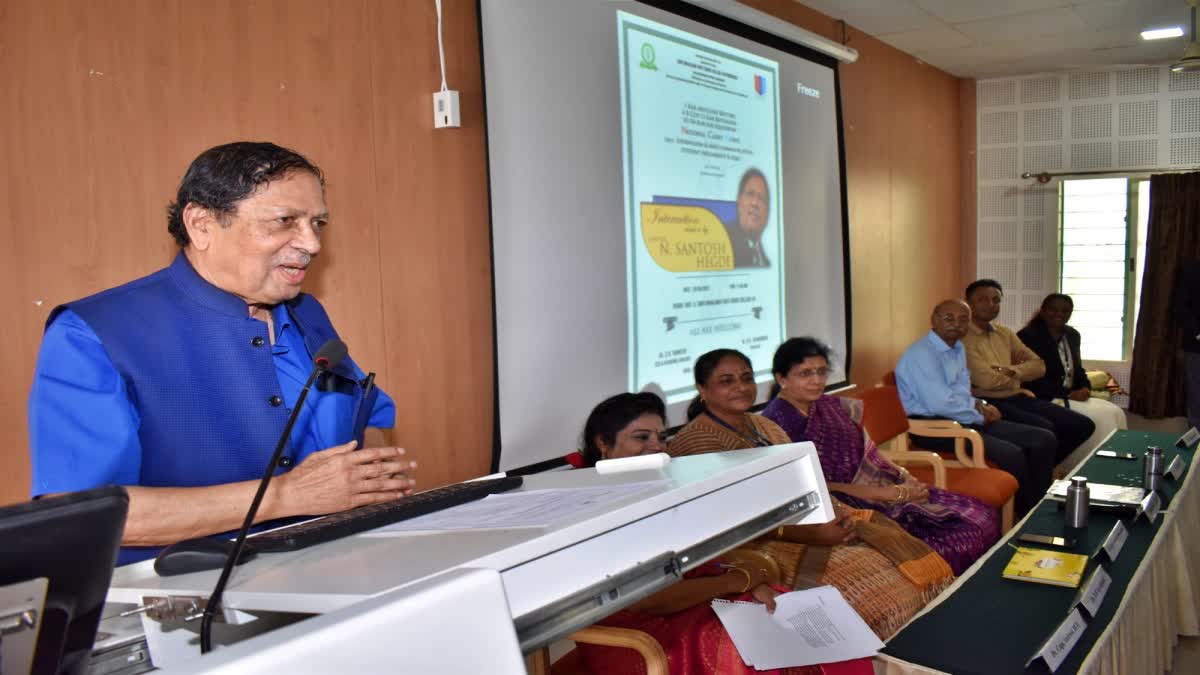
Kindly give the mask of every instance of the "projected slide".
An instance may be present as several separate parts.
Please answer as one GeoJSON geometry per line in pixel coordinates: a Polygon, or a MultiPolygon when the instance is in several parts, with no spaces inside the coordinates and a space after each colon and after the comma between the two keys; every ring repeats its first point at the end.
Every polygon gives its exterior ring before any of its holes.
{"type": "MultiPolygon", "coordinates": [[[[695,393],[691,366],[700,354],[722,346],[750,350],[755,344],[772,348],[785,338],[783,207],[781,189],[779,67],[776,62],[625,12],[618,12],[628,298],[630,388],[634,391],[649,389],[665,394],[668,404],[688,399],[695,393]]],[[[760,363],[759,380],[769,377],[769,364],[760,363]]]]}
{"type": "Polygon", "coordinates": [[[692,371],[697,356],[716,347],[737,348],[751,358],[758,372],[759,403],[766,401],[773,352],[786,337],[812,335],[833,347],[832,385],[844,384],[849,361],[847,248],[836,58],[786,39],[795,30],[779,23],[777,33],[752,28],[703,8],[737,4],[615,0],[479,0],[485,86],[495,307],[497,468],[507,470],[559,457],[580,444],[587,415],[599,402],[622,391],[652,391],[665,397],[668,426],[685,424],[687,403],[695,393],[692,371]]]}

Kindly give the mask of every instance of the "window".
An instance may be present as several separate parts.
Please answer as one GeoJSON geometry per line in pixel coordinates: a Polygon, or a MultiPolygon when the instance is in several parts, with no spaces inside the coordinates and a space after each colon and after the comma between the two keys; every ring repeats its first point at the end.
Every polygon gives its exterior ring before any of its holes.
{"type": "Polygon", "coordinates": [[[1125,360],[1131,353],[1143,273],[1149,201],[1149,182],[1147,178],[1111,178],[1067,180],[1062,183],[1060,193],[1060,245],[1059,288],[1074,299],[1074,311],[1071,323],[1082,335],[1081,357],[1091,360],[1125,360]]]}

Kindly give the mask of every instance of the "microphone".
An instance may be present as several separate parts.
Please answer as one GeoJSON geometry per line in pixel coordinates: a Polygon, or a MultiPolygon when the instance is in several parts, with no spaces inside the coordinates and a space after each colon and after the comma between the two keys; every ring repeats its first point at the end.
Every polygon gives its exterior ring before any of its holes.
{"type": "Polygon", "coordinates": [[[344,342],[335,338],[328,341],[321,346],[313,360],[314,366],[323,370],[329,370],[337,367],[340,363],[348,354],[348,348],[344,342]]]}
{"type": "MultiPolygon", "coordinates": [[[[314,366],[297,400],[261,479],[256,493],[229,554],[225,560],[222,572],[205,608],[201,621],[200,634],[201,654],[211,651],[211,632],[213,620],[217,612],[226,586],[235,565],[244,562],[242,554],[248,532],[252,525],[296,420],[313,383],[320,374],[335,367],[347,356],[348,348],[341,340],[334,338],[322,344],[313,360],[314,366]]],[[[154,564],[157,571],[159,560],[154,564]]]]}

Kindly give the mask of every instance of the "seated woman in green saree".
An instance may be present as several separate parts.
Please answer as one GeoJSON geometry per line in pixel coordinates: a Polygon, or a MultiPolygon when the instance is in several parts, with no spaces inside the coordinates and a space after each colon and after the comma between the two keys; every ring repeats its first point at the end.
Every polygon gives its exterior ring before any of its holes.
{"type": "MultiPolygon", "coordinates": [[[[784,571],[783,583],[793,589],[826,584],[836,586],[865,621],[884,640],[892,634],[954,579],[949,564],[926,544],[908,534],[884,514],[867,509],[853,509],[834,499],[839,524],[852,536],[840,546],[819,536],[815,542],[809,526],[781,527],[772,537],[758,540],[751,547],[774,556],[784,571]]],[[[750,359],[736,350],[722,349],[706,353],[698,359],[694,371],[698,394],[688,411],[689,423],[669,441],[668,451],[673,457],[792,443],[787,433],[769,419],[749,412],[758,394],[750,359]]]]}

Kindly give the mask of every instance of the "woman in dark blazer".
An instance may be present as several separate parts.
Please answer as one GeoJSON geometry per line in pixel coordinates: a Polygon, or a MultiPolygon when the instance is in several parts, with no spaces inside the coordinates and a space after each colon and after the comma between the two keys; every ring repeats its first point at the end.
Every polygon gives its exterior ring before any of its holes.
{"type": "Polygon", "coordinates": [[[1021,341],[1041,358],[1046,365],[1044,377],[1023,384],[1039,398],[1047,400],[1066,399],[1076,402],[1087,401],[1090,396],[1090,389],[1081,361],[1079,332],[1067,324],[1073,311],[1073,300],[1067,295],[1053,292],[1044,299],[1040,310],[1018,334],[1021,341]],[[1066,372],[1069,365],[1072,372],[1066,372]]]}
{"type": "Polygon", "coordinates": [[[1109,401],[1091,397],[1089,384],[1083,367],[1080,348],[1081,334],[1068,324],[1073,312],[1073,301],[1070,296],[1054,292],[1044,299],[1039,311],[1018,334],[1021,341],[1044,361],[1046,367],[1044,377],[1023,384],[1040,399],[1060,401],[1067,407],[1092,419],[1096,425],[1095,433],[1074,451],[1060,466],[1069,469],[1098,445],[1115,429],[1127,429],[1125,411],[1109,401]]]}

